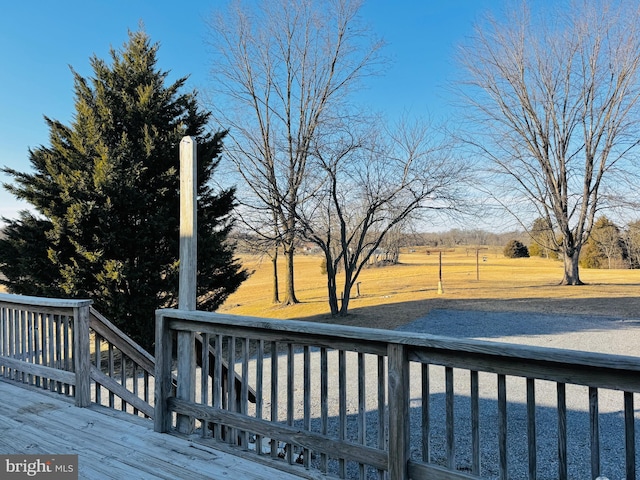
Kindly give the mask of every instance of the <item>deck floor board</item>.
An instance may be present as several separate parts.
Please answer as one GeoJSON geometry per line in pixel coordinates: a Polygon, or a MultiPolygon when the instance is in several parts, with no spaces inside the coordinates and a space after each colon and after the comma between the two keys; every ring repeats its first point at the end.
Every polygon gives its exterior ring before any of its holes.
{"type": "Polygon", "coordinates": [[[79,461],[79,478],[88,480],[109,478],[164,479],[172,480],[193,479],[243,478],[248,480],[299,479],[300,477],[224,452],[213,449],[176,436],[154,432],[152,421],[115,411],[106,412],[104,407],[79,408],[74,406],[70,399],[54,394],[43,393],[0,381],[0,454],[77,454],[79,461]]]}

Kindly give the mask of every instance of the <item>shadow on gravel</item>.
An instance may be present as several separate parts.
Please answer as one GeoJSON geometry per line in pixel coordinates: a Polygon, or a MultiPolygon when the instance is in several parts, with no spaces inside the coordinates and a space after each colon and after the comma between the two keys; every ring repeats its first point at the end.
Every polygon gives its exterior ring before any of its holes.
{"type": "MultiPolygon", "coordinates": [[[[625,479],[625,454],[623,400],[620,393],[620,411],[599,414],[601,462],[601,474],[612,480],[625,479]]],[[[588,411],[569,410],[567,412],[567,449],[568,477],[575,479],[596,478],[591,475],[590,457],[591,453],[589,436],[590,428],[588,411]]],[[[509,401],[507,409],[508,422],[507,447],[508,479],[528,479],[527,404],[509,401]]],[[[552,407],[536,406],[537,479],[559,479],[558,468],[557,410],[552,407]]],[[[498,478],[499,470],[498,437],[498,409],[496,400],[482,398],[480,402],[480,427],[481,477],[486,478],[498,478]]],[[[470,400],[468,396],[455,395],[455,432],[456,469],[470,473],[471,463],[471,439],[470,400]]],[[[445,394],[431,394],[431,450],[433,463],[445,464],[445,394]]],[[[421,441],[419,432],[412,432],[412,458],[421,459],[421,441]]],[[[420,425],[421,408],[411,408],[411,425],[420,425]]],[[[640,440],[636,439],[636,465],[640,465],[640,440]]],[[[636,415],[635,429],[640,428],[640,421],[636,415]]]]}
{"type": "MultiPolygon", "coordinates": [[[[620,393],[620,411],[599,414],[600,444],[600,474],[611,480],[625,479],[625,451],[623,401],[620,393]]],[[[567,451],[568,479],[596,478],[591,473],[590,427],[588,411],[567,410],[567,451]]],[[[507,409],[508,422],[507,447],[507,479],[516,480],[529,478],[527,422],[527,404],[509,401],[507,409]]],[[[552,480],[558,478],[558,422],[557,411],[554,407],[536,406],[537,480],[552,480]]],[[[479,403],[480,413],[480,438],[481,478],[499,479],[498,418],[498,409],[496,400],[481,398],[479,403]]],[[[470,397],[456,394],[454,406],[455,430],[454,444],[456,471],[471,473],[472,440],[471,436],[470,397]]],[[[431,428],[430,441],[431,463],[446,466],[446,442],[445,419],[446,397],[444,393],[433,393],[430,397],[430,416],[431,428]]],[[[411,441],[411,458],[416,461],[422,461],[422,440],[421,435],[422,409],[414,402],[410,409],[411,441]]],[[[376,448],[378,427],[376,412],[367,412],[367,445],[376,448]]],[[[347,415],[347,439],[358,443],[358,415],[347,415]]],[[[346,478],[359,478],[358,465],[347,461],[346,478]]],[[[329,417],[328,431],[337,437],[339,429],[339,418],[329,417]]],[[[338,461],[330,459],[328,466],[331,474],[338,474],[338,461]]],[[[368,468],[365,472],[365,479],[378,479],[376,470],[368,468]]],[[[310,430],[319,432],[321,427],[319,419],[313,418],[310,430]]],[[[636,438],[636,465],[640,467],[640,440],[636,438]]],[[[313,455],[312,464],[319,469],[319,456],[313,455]]],[[[640,420],[636,414],[635,429],[640,429],[640,420]]],[[[589,395],[585,392],[575,391],[576,395],[589,395]]],[[[300,428],[304,428],[302,422],[295,422],[300,428]]]]}
{"type": "Polygon", "coordinates": [[[397,328],[398,331],[430,333],[445,336],[460,338],[484,338],[516,336],[550,335],[581,331],[599,331],[613,329],[624,329],[632,327],[640,327],[640,319],[628,319],[610,316],[552,314],[525,312],[502,312],[475,310],[461,310],[433,309],[424,317],[397,328]]]}
{"type": "Polygon", "coordinates": [[[357,298],[351,300],[349,314],[343,317],[326,314],[300,318],[300,320],[387,329],[399,329],[459,337],[499,337],[509,335],[540,335],[608,329],[612,330],[640,326],[640,296],[580,298],[520,298],[506,299],[502,298],[468,299],[447,298],[446,295],[429,299],[379,305],[359,308],[357,298]]]}

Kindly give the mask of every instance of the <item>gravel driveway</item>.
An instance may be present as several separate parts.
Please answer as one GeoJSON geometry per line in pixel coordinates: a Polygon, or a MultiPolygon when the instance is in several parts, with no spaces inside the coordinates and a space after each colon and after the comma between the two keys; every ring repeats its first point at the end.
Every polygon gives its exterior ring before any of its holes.
{"type": "MultiPolygon", "coordinates": [[[[551,315],[515,312],[494,312],[455,310],[433,310],[425,317],[400,327],[400,331],[413,331],[460,338],[466,338],[634,356],[640,356],[640,319],[577,315],[551,315]]],[[[624,478],[623,393],[600,390],[599,401],[602,475],[612,480],[624,478]]],[[[568,455],[570,478],[581,479],[591,478],[590,463],[588,397],[586,388],[567,385],[568,435],[568,455]]],[[[554,383],[538,381],[536,385],[538,456],[538,479],[558,479],[556,460],[557,436],[556,390],[554,383]]],[[[527,479],[526,394],[524,379],[508,378],[509,479],[527,479]]],[[[481,442],[483,446],[481,454],[483,476],[493,478],[497,477],[497,413],[495,375],[480,374],[481,442]]],[[[455,407],[456,431],[464,432],[456,437],[456,457],[458,468],[468,467],[471,448],[469,434],[470,428],[469,377],[466,372],[455,372],[455,407]]],[[[444,384],[442,368],[432,367],[432,430],[431,445],[436,461],[444,454],[444,384]]],[[[416,405],[411,414],[412,431],[420,430],[420,412],[416,405]]],[[[636,395],[636,432],[640,432],[640,396],[636,395]]],[[[412,437],[412,444],[420,445],[419,436],[412,437]]],[[[640,454],[640,441],[636,440],[636,451],[640,454]]],[[[411,372],[419,383],[419,372],[411,372]]],[[[640,455],[635,463],[640,466],[640,455]]]]}

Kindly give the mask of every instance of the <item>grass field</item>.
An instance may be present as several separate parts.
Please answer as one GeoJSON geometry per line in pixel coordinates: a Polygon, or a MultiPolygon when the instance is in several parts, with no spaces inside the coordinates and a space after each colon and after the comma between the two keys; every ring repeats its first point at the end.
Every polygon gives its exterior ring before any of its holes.
{"type": "MultiPolygon", "coordinates": [[[[295,264],[296,292],[300,304],[289,306],[273,305],[272,300],[272,266],[268,258],[240,257],[244,266],[254,273],[218,311],[232,314],[287,319],[301,319],[313,321],[325,321],[380,328],[394,328],[426,315],[433,308],[473,309],[499,311],[531,311],[548,313],[605,315],[632,318],[640,312],[640,270],[608,270],[580,269],[581,279],[587,284],[583,286],[559,286],[563,271],[562,262],[537,257],[514,259],[505,258],[498,247],[482,251],[477,265],[475,250],[462,247],[452,252],[444,252],[442,258],[442,276],[443,294],[438,292],[439,259],[437,253],[427,254],[425,247],[401,254],[399,265],[366,269],[360,276],[360,296],[352,292],[349,316],[333,318],[329,315],[325,277],[321,272],[321,256],[297,255],[295,264]]],[[[284,261],[280,266],[281,292],[284,288],[284,261]]]]}
{"type": "MultiPolygon", "coordinates": [[[[273,305],[272,301],[272,266],[268,259],[251,256],[240,257],[244,267],[254,274],[220,307],[219,312],[262,317],[330,322],[379,328],[394,328],[424,316],[433,308],[469,309],[495,311],[523,311],[547,313],[600,315],[627,318],[640,317],[640,270],[612,270],[580,269],[581,279],[588,284],[581,286],[559,286],[563,271],[562,262],[535,257],[531,258],[510,259],[503,257],[501,248],[494,248],[480,252],[479,267],[477,271],[475,250],[462,247],[452,252],[444,252],[442,259],[442,276],[443,294],[438,293],[439,258],[437,253],[428,255],[425,247],[401,254],[399,265],[365,269],[359,278],[361,295],[357,298],[354,290],[350,304],[350,314],[345,317],[330,317],[327,300],[326,278],[321,272],[321,256],[298,255],[295,262],[296,294],[301,303],[291,306],[273,305]]],[[[284,289],[284,261],[280,265],[281,293],[284,289]]]]}

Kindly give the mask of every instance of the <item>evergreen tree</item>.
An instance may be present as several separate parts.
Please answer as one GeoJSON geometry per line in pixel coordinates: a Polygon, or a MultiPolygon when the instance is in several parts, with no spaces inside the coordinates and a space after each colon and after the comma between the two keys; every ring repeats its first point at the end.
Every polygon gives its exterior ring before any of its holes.
{"type": "Polygon", "coordinates": [[[11,292],[38,295],[92,298],[97,308],[145,348],[151,348],[154,336],[154,309],[175,305],[177,300],[179,241],[179,143],[185,134],[196,138],[198,145],[198,309],[213,310],[246,279],[247,274],[235,260],[233,247],[226,242],[232,223],[230,215],[235,203],[235,188],[215,193],[210,184],[226,132],[212,133],[204,131],[210,114],[198,109],[196,93],[182,93],[186,77],[167,85],[167,73],[156,68],[158,44],[152,44],[144,32],[131,32],[121,51],[111,50],[111,65],[94,56],[91,60],[94,77],[87,79],[74,72],[75,117],[69,126],[45,117],[50,133],[50,147],[41,146],[29,152],[33,173],[23,173],[7,168],[3,169],[15,182],[4,186],[16,196],[30,203],[37,214],[23,212],[18,220],[8,221],[5,238],[0,241],[0,269],[7,279],[1,281],[11,292]]]}
{"type": "Polygon", "coordinates": [[[607,268],[609,269],[623,265],[627,257],[626,247],[619,229],[615,224],[605,216],[601,216],[595,222],[589,239],[586,243],[580,258],[581,265],[586,268],[607,268]]]}
{"type": "Polygon", "coordinates": [[[505,247],[503,253],[505,257],[510,258],[528,258],[530,255],[527,247],[521,242],[517,240],[510,240],[505,247]]]}

